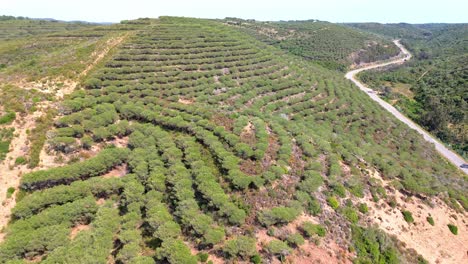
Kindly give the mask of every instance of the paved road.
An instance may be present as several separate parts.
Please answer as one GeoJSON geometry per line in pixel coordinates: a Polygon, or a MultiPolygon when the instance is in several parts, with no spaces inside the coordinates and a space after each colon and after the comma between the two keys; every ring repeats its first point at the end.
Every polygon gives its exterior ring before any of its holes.
{"type": "Polygon", "coordinates": [[[372,99],[378,103],[385,109],[394,115],[398,119],[422,135],[426,141],[433,143],[437,151],[449,161],[467,174],[468,174],[468,168],[460,168],[460,165],[467,164],[465,160],[453,151],[449,149],[427,132],[411,120],[402,114],[394,107],[385,101],[380,98],[375,92],[375,91],[367,87],[356,79],[355,76],[359,72],[367,70],[385,66],[393,64],[401,64],[410,59],[412,56],[409,52],[398,40],[393,41],[400,49],[403,55],[399,58],[389,61],[381,63],[376,64],[372,64],[368,66],[354,70],[350,71],[344,76],[355,84],[363,91],[367,93],[372,99]]]}

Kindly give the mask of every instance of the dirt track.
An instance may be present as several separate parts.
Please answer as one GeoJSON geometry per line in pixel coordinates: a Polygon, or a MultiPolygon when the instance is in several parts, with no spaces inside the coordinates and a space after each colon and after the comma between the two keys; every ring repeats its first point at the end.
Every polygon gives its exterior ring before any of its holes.
{"type": "Polygon", "coordinates": [[[432,143],[437,151],[451,163],[467,174],[468,174],[468,168],[460,168],[461,165],[466,163],[466,161],[453,151],[449,149],[433,136],[400,112],[394,107],[379,97],[373,90],[357,80],[355,76],[360,72],[394,64],[401,64],[410,59],[412,56],[406,48],[397,40],[393,41],[400,49],[403,55],[393,60],[381,63],[377,63],[347,72],[345,77],[354,83],[372,99],[397,118],[404,123],[421,134],[426,141],[432,143]]]}

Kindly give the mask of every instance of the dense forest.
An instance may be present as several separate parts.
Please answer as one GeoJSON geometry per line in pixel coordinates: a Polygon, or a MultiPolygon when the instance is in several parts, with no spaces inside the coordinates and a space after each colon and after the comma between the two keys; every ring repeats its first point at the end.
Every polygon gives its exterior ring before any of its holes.
{"type": "Polygon", "coordinates": [[[253,20],[245,20],[233,18],[226,18],[223,22],[229,25],[236,27],[262,41],[266,43],[280,48],[290,53],[304,58],[329,69],[344,71],[352,65],[357,65],[374,61],[386,59],[398,55],[399,49],[390,41],[384,38],[369,34],[358,30],[354,30],[341,25],[328,22],[315,20],[299,21],[260,22],[253,20]]]}
{"type": "Polygon", "coordinates": [[[351,26],[370,32],[394,38],[401,38],[403,43],[414,55],[414,60],[410,61],[403,66],[371,72],[362,73],[360,79],[379,89],[382,95],[398,107],[406,114],[453,148],[461,155],[466,158],[468,157],[468,89],[467,85],[468,77],[468,69],[465,64],[468,59],[468,48],[466,44],[468,40],[468,24],[426,24],[420,25],[398,24],[351,24],[351,26]]]}
{"type": "MultiPolygon", "coordinates": [[[[422,256],[374,224],[371,213],[381,207],[395,212],[408,228],[426,224],[418,220],[419,209],[408,209],[405,202],[424,200],[428,204],[437,199],[455,215],[468,209],[466,177],[446,161],[415,132],[388,114],[337,71],[328,69],[316,63],[264,42],[225,21],[171,17],[125,21],[114,25],[72,24],[24,20],[0,21],[0,28],[5,28],[0,45],[0,72],[2,99],[2,119],[9,126],[40,111],[45,111],[36,120],[36,129],[27,133],[30,144],[24,159],[10,167],[35,168],[22,175],[18,190],[13,189],[16,206],[12,210],[11,222],[0,232],[0,263],[226,263],[251,263],[294,262],[301,258],[306,262],[334,260],[358,263],[428,263],[422,256]],[[54,97],[53,88],[61,92],[67,77],[79,75],[70,94],[54,97]],[[53,168],[43,169],[39,154],[44,149],[56,156],[53,168]],[[108,52],[101,61],[95,62],[89,58],[103,50],[108,52]],[[30,28],[26,37],[22,28],[26,22],[30,28]],[[27,56],[32,50],[38,50],[34,58],[27,56]],[[43,83],[40,90],[28,85],[43,83]],[[50,57],[46,57],[47,49],[54,51],[50,57]],[[102,48],[110,43],[118,43],[110,48],[102,48]],[[25,86],[18,80],[30,80],[25,86]],[[46,70],[39,66],[50,63],[46,70]],[[326,257],[319,259],[319,251],[326,257]]],[[[349,65],[348,56],[357,44],[333,58],[326,54],[326,61],[338,60],[340,65],[349,65]]],[[[457,235],[459,225],[436,226],[457,235]]],[[[0,134],[6,141],[11,140],[12,134],[6,130],[0,134]]],[[[377,38],[384,45],[389,41],[377,38]]]]}

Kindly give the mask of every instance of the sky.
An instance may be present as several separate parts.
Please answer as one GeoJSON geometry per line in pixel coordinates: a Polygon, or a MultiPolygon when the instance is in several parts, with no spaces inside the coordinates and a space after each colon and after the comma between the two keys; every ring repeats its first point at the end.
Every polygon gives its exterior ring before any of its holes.
{"type": "Polygon", "coordinates": [[[316,19],[333,22],[341,22],[422,23],[440,22],[453,23],[468,23],[468,0],[312,0],[174,0],[72,0],[0,0],[0,15],[24,16],[34,18],[53,18],[61,20],[79,20],[93,22],[118,22],[122,20],[144,17],[156,18],[163,15],[208,18],[217,18],[234,17],[267,21],[316,19]]]}

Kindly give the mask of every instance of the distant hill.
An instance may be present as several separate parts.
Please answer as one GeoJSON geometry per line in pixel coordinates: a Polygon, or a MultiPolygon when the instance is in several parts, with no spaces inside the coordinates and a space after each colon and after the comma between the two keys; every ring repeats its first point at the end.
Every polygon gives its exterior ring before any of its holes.
{"type": "Polygon", "coordinates": [[[328,68],[343,71],[353,64],[365,63],[385,59],[397,55],[399,51],[392,42],[381,37],[360,31],[351,29],[341,25],[317,20],[297,21],[261,22],[231,18],[227,18],[223,21],[228,24],[236,27],[264,42],[280,48],[287,51],[292,54],[300,56],[328,68]]]}

